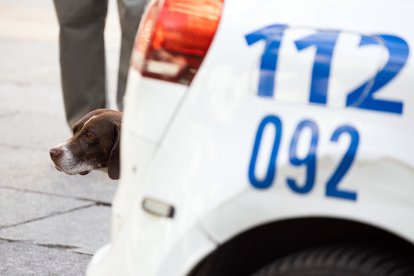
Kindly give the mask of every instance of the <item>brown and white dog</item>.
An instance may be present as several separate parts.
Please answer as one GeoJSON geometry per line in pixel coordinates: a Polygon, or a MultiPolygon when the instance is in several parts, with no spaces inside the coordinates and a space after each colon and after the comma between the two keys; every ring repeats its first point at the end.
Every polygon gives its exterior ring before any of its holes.
{"type": "Polygon", "coordinates": [[[106,109],[98,109],[87,114],[72,126],[73,136],[64,143],[53,148],[49,151],[52,161],[57,169],[71,175],[80,174],[85,175],[92,170],[99,169],[107,170],[108,175],[112,179],[119,179],[119,167],[120,169],[119,152],[120,136],[122,117],[122,113],[118,111],[106,109]]]}

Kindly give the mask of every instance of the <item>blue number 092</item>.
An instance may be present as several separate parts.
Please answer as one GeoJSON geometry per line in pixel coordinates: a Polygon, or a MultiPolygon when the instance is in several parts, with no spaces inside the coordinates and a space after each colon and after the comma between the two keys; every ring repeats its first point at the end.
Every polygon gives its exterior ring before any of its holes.
{"type": "MultiPolygon", "coordinates": [[[[248,174],[249,180],[252,186],[259,189],[265,189],[270,187],[274,182],[277,176],[277,158],[282,136],[282,123],[279,117],[272,115],[268,115],[260,122],[254,143],[248,174]],[[265,128],[273,125],[275,129],[275,135],[269,160],[265,176],[260,180],[256,175],[256,166],[259,152],[265,128]]],[[[309,193],[314,187],[317,171],[317,149],[319,138],[319,132],[317,124],[311,120],[303,120],[298,125],[292,137],[289,149],[289,161],[291,165],[296,167],[301,166],[306,166],[306,175],[304,183],[300,184],[296,179],[289,177],[286,180],[288,187],[296,193],[305,194],[309,193]],[[311,134],[309,148],[305,157],[299,157],[297,153],[297,147],[298,143],[302,138],[302,134],[305,129],[309,129],[311,134]]],[[[331,139],[332,142],[336,142],[344,135],[350,136],[350,142],[346,152],[339,164],[326,183],[326,189],[325,196],[332,197],[355,201],[357,200],[357,192],[340,189],[339,184],[351,167],[357,153],[359,142],[359,133],[355,128],[349,125],[342,125],[333,132],[331,139]]]]}

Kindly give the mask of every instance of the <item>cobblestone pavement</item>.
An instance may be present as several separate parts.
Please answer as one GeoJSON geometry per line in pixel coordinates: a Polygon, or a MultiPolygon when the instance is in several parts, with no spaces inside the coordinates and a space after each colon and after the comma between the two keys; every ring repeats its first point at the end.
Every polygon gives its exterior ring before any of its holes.
{"type": "MultiPolygon", "coordinates": [[[[71,134],[65,122],[62,96],[60,89],[60,79],[58,57],[58,27],[52,0],[0,0],[0,163],[0,275],[83,275],[88,262],[95,251],[109,241],[110,215],[111,202],[117,183],[100,172],[93,172],[85,176],[68,176],[55,170],[49,158],[48,151],[51,147],[66,140],[71,134]]],[[[119,29],[117,20],[116,1],[109,1],[110,5],[106,32],[107,48],[108,88],[110,95],[110,103],[114,103],[114,94],[119,43],[119,29]]]]}

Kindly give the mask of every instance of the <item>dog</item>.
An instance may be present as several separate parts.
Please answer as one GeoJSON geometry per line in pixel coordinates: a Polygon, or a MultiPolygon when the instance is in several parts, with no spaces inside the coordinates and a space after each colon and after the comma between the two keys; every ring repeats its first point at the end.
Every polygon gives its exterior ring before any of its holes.
{"type": "Polygon", "coordinates": [[[75,174],[86,175],[91,171],[97,169],[107,171],[108,175],[111,179],[119,179],[120,171],[119,147],[120,141],[120,135],[122,119],[122,113],[118,111],[107,109],[98,109],[87,114],[79,120],[72,126],[73,136],[64,143],[53,148],[48,151],[56,169],[64,172],[69,175],[77,175],[75,174]]]}

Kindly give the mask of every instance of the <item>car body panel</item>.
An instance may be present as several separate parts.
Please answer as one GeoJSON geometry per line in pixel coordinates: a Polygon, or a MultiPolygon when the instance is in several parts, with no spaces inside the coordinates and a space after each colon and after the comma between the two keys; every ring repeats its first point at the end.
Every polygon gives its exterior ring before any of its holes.
{"type": "Polygon", "coordinates": [[[247,230],[271,222],[294,218],[315,217],[341,218],[373,225],[414,243],[414,201],[410,198],[414,191],[414,119],[414,70],[412,55],[407,56],[403,67],[396,76],[379,90],[373,99],[403,103],[403,110],[362,108],[361,104],[369,93],[362,93],[353,105],[347,105],[348,92],[366,80],[375,85],[375,75],[383,69],[391,55],[378,33],[399,36],[410,45],[414,45],[411,14],[414,10],[414,4],[408,1],[393,2],[389,1],[244,1],[226,0],[218,30],[204,62],[189,87],[140,77],[135,70],[131,70],[125,102],[125,114],[122,133],[122,163],[121,182],[113,203],[111,247],[95,257],[88,269],[88,275],[110,275],[117,270],[122,275],[171,275],[184,275],[218,245],[247,230]],[[341,34],[331,58],[327,103],[311,103],[310,91],[315,51],[295,52],[293,42],[322,30],[326,32],[335,31],[341,34]],[[265,43],[249,44],[245,36],[276,23],[289,26],[278,53],[279,61],[272,95],[259,95],[262,64],[265,43]],[[144,198],[160,200],[173,206],[176,211],[173,218],[157,217],[144,211],[141,206],[144,198]],[[316,158],[316,171],[310,191],[304,191],[301,183],[309,180],[304,159],[309,155],[316,158]],[[358,40],[363,36],[381,41],[361,48],[358,40]],[[341,179],[333,188],[346,193],[332,195],[332,178],[338,171],[341,179]],[[259,188],[252,184],[252,177],[260,184],[273,172],[272,181],[259,188]],[[267,123],[261,135],[259,130],[266,117],[281,125],[267,123]],[[276,142],[278,150],[275,163],[270,162],[276,142]],[[339,169],[345,157],[350,168],[339,169]],[[354,137],[359,137],[354,150],[350,150],[354,137]],[[253,154],[257,140],[259,144],[255,159],[253,154]],[[318,141],[312,144],[311,137],[317,137],[318,141]]]}

